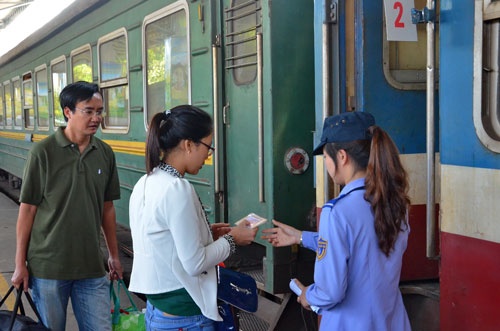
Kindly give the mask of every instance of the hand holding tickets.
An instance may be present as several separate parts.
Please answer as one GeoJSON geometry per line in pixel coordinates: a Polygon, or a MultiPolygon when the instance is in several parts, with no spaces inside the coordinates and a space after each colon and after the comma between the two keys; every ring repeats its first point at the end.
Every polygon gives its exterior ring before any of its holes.
{"type": "MultiPolygon", "coordinates": [[[[298,284],[296,283],[295,279],[291,279],[290,283],[289,284],[290,289],[299,297],[301,296],[302,291],[298,284]]],[[[315,313],[320,314],[320,308],[316,306],[310,306],[311,310],[313,310],[315,313]]]]}
{"type": "Polygon", "coordinates": [[[257,215],[253,213],[251,213],[246,216],[235,223],[237,225],[238,225],[246,220],[247,221],[249,222],[249,227],[254,228],[259,226],[267,221],[268,220],[264,218],[257,215]]]}
{"type": "Polygon", "coordinates": [[[247,219],[248,216],[236,222],[236,226],[231,227],[229,234],[232,235],[234,240],[237,245],[247,245],[253,242],[258,231],[258,227],[254,224],[258,223],[253,219],[247,219]]]}

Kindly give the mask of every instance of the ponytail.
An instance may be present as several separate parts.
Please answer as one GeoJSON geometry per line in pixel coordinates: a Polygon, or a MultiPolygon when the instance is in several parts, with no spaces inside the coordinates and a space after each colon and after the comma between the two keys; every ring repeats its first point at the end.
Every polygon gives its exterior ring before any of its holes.
{"type": "Polygon", "coordinates": [[[366,171],[365,186],[366,186],[365,199],[371,204],[375,220],[375,231],[377,236],[380,249],[384,252],[386,256],[389,256],[394,246],[399,233],[402,229],[402,224],[407,225],[407,215],[410,204],[410,200],[408,196],[408,181],[407,174],[401,163],[398,149],[388,134],[378,126],[371,126],[369,129],[372,135],[370,154],[366,171]]]}
{"type": "Polygon", "coordinates": [[[146,141],[146,171],[149,175],[155,167],[160,163],[161,159],[161,149],[159,139],[160,135],[159,133],[162,122],[166,120],[166,116],[165,112],[161,112],[154,115],[150,123],[148,130],[148,135],[146,141]]]}

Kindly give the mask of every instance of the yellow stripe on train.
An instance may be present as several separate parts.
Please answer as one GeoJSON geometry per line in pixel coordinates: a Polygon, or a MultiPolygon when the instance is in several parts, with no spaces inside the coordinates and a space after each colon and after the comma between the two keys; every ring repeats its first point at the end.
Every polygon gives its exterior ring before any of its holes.
{"type": "MultiPolygon", "coordinates": [[[[136,142],[121,140],[103,140],[116,152],[140,156],[145,156],[145,142],[136,142]]],[[[26,133],[6,131],[0,131],[0,137],[11,139],[22,140],[34,142],[38,142],[42,140],[48,136],[48,135],[26,133]]],[[[206,165],[213,165],[213,160],[211,155],[205,162],[206,165]]]]}

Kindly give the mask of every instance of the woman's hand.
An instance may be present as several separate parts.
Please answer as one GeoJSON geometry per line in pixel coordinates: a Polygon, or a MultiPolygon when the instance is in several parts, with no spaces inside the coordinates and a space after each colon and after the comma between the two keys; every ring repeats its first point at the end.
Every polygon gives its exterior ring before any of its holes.
{"type": "Polygon", "coordinates": [[[280,222],[273,220],[273,224],[277,227],[273,228],[265,229],[261,232],[264,234],[261,238],[266,240],[270,243],[275,247],[280,247],[287,246],[295,244],[300,244],[300,239],[303,232],[290,226],[280,222]]]}
{"type": "Polygon", "coordinates": [[[258,231],[258,227],[252,228],[250,227],[250,223],[246,220],[231,228],[229,234],[232,235],[234,240],[237,245],[242,246],[248,245],[253,242],[258,231]]]}
{"type": "Polygon", "coordinates": [[[301,304],[305,309],[311,310],[310,304],[308,302],[306,298],[306,292],[308,287],[304,286],[299,280],[295,279],[296,284],[298,285],[301,290],[301,295],[297,297],[297,302],[301,304]]]}
{"type": "Polygon", "coordinates": [[[211,224],[211,228],[213,236],[213,240],[215,241],[216,240],[220,237],[230,232],[231,230],[230,225],[227,223],[213,223],[215,224],[211,224]]]}

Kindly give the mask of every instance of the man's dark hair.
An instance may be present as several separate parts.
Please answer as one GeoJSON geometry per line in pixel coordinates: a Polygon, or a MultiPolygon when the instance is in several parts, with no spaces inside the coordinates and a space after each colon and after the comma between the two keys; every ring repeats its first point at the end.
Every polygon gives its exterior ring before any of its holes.
{"type": "MultiPolygon", "coordinates": [[[[79,81],[74,83],[69,84],[65,87],[64,87],[59,96],[60,105],[64,115],[64,112],[64,108],[67,107],[73,111],[75,110],[75,107],[78,102],[89,100],[92,98],[95,93],[101,93],[97,84],[96,84],[83,81],[79,81]]],[[[66,116],[64,116],[66,121],[68,120],[66,116]]]]}

